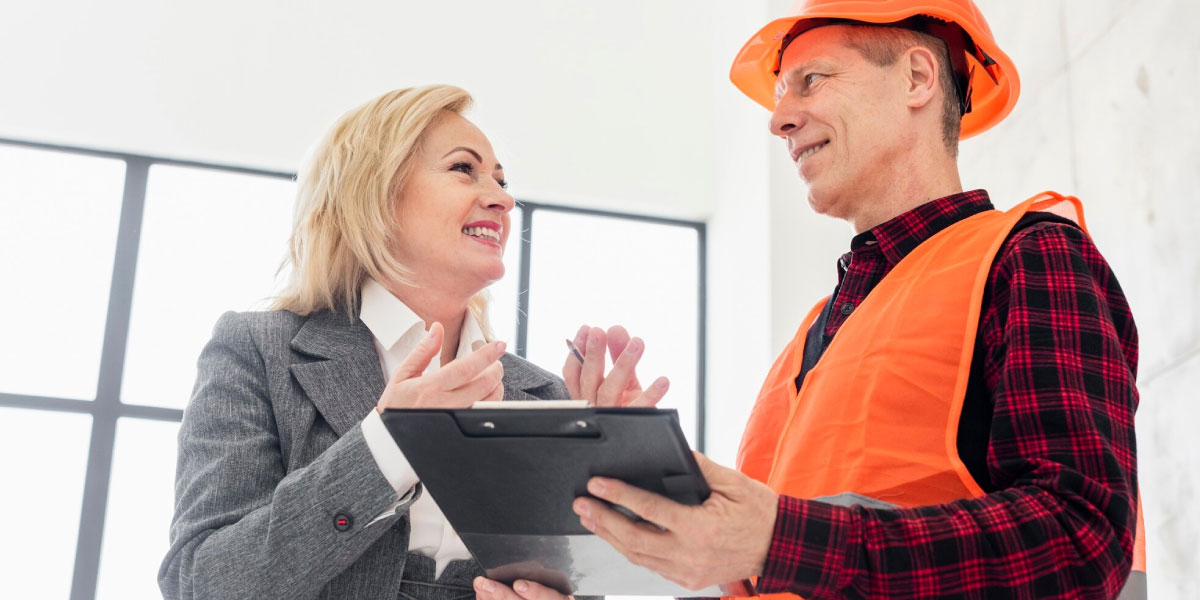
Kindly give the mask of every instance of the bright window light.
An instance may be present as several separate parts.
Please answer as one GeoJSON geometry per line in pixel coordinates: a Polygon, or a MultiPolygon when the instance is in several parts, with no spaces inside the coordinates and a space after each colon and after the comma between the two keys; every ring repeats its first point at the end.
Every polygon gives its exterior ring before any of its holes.
{"type": "Polygon", "coordinates": [[[567,352],[563,338],[572,338],[582,324],[605,328],[618,323],[646,342],[646,350],[637,372],[644,387],[663,374],[671,380],[671,388],[659,407],[678,409],[682,428],[691,446],[696,446],[698,287],[698,234],[694,228],[541,209],[534,214],[530,280],[529,360],[554,372],[560,371],[567,352]]]}
{"type": "Polygon", "coordinates": [[[92,421],[90,415],[34,410],[0,408],[0,479],[6,492],[0,495],[0,514],[6,515],[0,550],[0,598],[68,598],[71,587],[92,421]]]}
{"type": "Polygon", "coordinates": [[[89,400],[95,397],[121,205],[125,168],[124,161],[17,147],[0,144],[0,258],[0,278],[6,289],[0,296],[0,314],[6,315],[0,352],[0,392],[89,400]]]}
{"type": "Polygon", "coordinates": [[[158,568],[168,549],[168,526],[172,516],[174,501],[173,488],[176,458],[176,439],[180,423],[121,418],[117,424],[113,461],[100,562],[97,596],[98,600],[162,597],[156,581],[158,568]]]}
{"type": "Polygon", "coordinates": [[[523,230],[523,211],[517,207],[511,213],[511,232],[506,244],[503,260],[505,267],[505,276],[488,288],[490,296],[489,307],[489,316],[493,333],[496,339],[504,341],[508,344],[508,351],[516,353],[517,300],[521,243],[521,238],[526,234],[523,230]]]}
{"type": "Polygon", "coordinates": [[[287,251],[296,183],[283,179],[194,168],[155,165],[150,169],[135,285],[122,396],[122,403],[185,408],[195,379],[196,361],[219,316],[227,310],[263,310],[282,287],[285,274],[275,275],[287,251]]]}

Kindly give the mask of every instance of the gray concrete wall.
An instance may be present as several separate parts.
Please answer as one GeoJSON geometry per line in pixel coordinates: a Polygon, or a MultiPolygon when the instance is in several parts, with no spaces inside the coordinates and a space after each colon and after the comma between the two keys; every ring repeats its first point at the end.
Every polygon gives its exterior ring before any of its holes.
{"type": "Polygon", "coordinates": [[[1077,196],[1084,202],[1090,232],[1113,267],[1132,305],[1140,334],[1138,437],[1140,478],[1147,526],[1149,590],[1154,598],[1200,598],[1200,517],[1193,505],[1200,496],[1200,391],[1200,209],[1196,187],[1200,185],[1200,119],[1195,112],[1200,85],[1200,5],[1192,0],[977,0],[997,37],[1022,72],[1022,96],[1012,116],[997,128],[963,144],[961,158],[964,186],[989,188],[999,206],[1005,207],[1046,188],[1077,196]]]}

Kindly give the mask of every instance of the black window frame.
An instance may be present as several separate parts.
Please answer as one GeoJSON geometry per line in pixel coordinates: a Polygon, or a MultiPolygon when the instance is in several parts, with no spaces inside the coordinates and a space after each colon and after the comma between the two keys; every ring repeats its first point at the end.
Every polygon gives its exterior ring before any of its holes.
{"type": "MultiPolygon", "coordinates": [[[[121,403],[120,392],[124,371],[147,182],[151,165],[178,166],[293,180],[295,173],[208,162],[174,159],[165,157],[54,144],[0,137],[0,145],[120,160],[126,164],[123,191],[95,398],[87,400],[0,392],[0,407],[86,414],[92,417],[91,430],[70,596],[70,600],[93,600],[96,592],[110,484],[117,422],[125,417],[181,423],[183,411],[179,409],[121,403]]],[[[530,258],[534,247],[533,224],[539,211],[551,211],[622,219],[696,229],[698,245],[697,396],[695,441],[700,452],[705,450],[706,290],[707,231],[705,222],[518,200],[522,213],[517,307],[516,354],[526,357],[530,299],[530,258]]]]}

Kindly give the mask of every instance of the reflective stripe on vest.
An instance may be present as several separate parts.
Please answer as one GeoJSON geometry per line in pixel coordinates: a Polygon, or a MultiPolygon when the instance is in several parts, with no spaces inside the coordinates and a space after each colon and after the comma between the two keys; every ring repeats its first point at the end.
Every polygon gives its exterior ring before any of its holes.
{"type": "MultiPolygon", "coordinates": [[[[1086,229],[1078,200],[1047,191],[1006,212],[985,211],[953,224],[919,245],[891,270],[845,322],[797,391],[794,378],[800,372],[806,333],[826,302],[818,302],[770,370],[753,409],[739,449],[738,469],[782,494],[803,498],[818,498],[851,492],[904,507],[938,504],[985,495],[957,454],[957,431],[968,380],[984,291],[996,253],[1021,218],[1029,211],[1051,212],[1074,220],[1086,229]]],[[[1145,571],[1144,530],[1139,500],[1134,570],[1145,571]]],[[[1136,589],[1145,576],[1132,578],[1123,595],[1136,589]]]]}

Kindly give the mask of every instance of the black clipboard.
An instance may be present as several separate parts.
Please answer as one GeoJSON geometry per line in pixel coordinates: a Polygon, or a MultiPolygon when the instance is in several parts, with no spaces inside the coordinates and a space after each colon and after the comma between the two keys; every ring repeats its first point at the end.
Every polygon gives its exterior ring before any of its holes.
{"type": "Polygon", "coordinates": [[[586,495],[586,481],[592,476],[613,477],[692,506],[703,502],[710,493],[683,435],[676,410],[647,408],[590,408],[582,409],[397,409],[383,411],[382,420],[423,484],[489,578],[506,583],[521,579],[536,581],[570,595],[745,596],[755,594],[748,580],[692,592],[645,568],[634,565],[605,542],[582,527],[571,507],[575,497],[586,495]]]}

